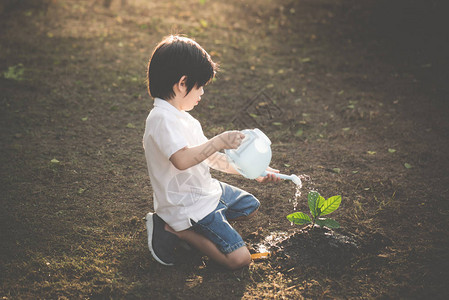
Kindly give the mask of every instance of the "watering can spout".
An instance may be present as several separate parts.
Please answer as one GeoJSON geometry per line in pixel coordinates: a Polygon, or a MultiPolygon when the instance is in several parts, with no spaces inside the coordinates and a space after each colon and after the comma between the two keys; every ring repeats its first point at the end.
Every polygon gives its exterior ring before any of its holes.
{"type": "Polygon", "coordinates": [[[297,175],[293,174],[289,175],[277,173],[266,171],[261,175],[263,176],[267,176],[268,174],[272,174],[277,177],[281,179],[288,180],[290,180],[298,186],[302,186],[302,182],[300,178],[297,175]]]}
{"type": "Polygon", "coordinates": [[[298,186],[302,186],[302,182],[300,178],[297,175],[293,174],[291,175],[292,179],[291,180],[298,186]]]}

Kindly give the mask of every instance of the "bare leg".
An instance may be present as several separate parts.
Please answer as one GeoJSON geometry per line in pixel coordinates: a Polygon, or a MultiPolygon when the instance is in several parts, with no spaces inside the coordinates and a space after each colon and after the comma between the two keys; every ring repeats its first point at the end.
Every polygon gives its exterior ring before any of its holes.
{"type": "Polygon", "coordinates": [[[237,249],[229,254],[225,254],[220,251],[215,244],[208,239],[202,235],[194,231],[189,229],[179,232],[175,232],[170,226],[166,225],[166,230],[171,232],[178,236],[182,240],[186,241],[193,246],[213,260],[226,267],[232,270],[238,269],[248,265],[251,263],[251,257],[249,251],[246,247],[242,247],[237,249]]]}

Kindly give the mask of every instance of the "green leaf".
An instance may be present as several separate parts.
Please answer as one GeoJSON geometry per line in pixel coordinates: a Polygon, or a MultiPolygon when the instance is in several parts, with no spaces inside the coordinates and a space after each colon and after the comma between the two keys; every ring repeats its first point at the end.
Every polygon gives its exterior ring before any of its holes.
{"type": "Polygon", "coordinates": [[[395,149],[391,148],[389,148],[388,151],[390,153],[394,153],[397,151],[395,149]]]}
{"type": "Polygon", "coordinates": [[[291,222],[298,225],[303,225],[311,223],[311,220],[309,216],[301,212],[296,212],[287,216],[287,219],[291,222]]]}
{"type": "Polygon", "coordinates": [[[314,219],[320,215],[320,211],[318,210],[318,206],[320,195],[319,193],[315,191],[312,191],[308,193],[308,203],[310,211],[314,219]]]}
{"type": "Polygon", "coordinates": [[[321,227],[325,226],[324,223],[325,219],[317,219],[315,222],[315,224],[321,227]]]}
{"type": "Polygon", "coordinates": [[[200,22],[201,27],[206,28],[208,27],[208,22],[206,20],[202,19],[198,22],[200,22]]]}
{"type": "Polygon", "coordinates": [[[8,67],[8,70],[4,72],[3,73],[4,78],[19,81],[23,80],[24,68],[24,66],[20,63],[17,65],[8,67]]]}
{"type": "Polygon", "coordinates": [[[323,206],[325,202],[325,198],[320,195],[317,203],[317,208],[321,209],[319,211],[319,212],[321,216],[322,206],[323,206]]]}
{"type": "Polygon", "coordinates": [[[53,164],[58,164],[61,162],[55,158],[53,158],[50,162],[53,164]]]}
{"type": "Polygon", "coordinates": [[[331,213],[337,209],[340,205],[341,201],[341,196],[339,195],[337,196],[335,196],[331,197],[324,201],[324,203],[321,208],[321,215],[326,215],[331,213]]]}
{"type": "Polygon", "coordinates": [[[412,165],[408,163],[404,163],[405,168],[410,169],[412,168],[412,165]]]}
{"type": "Polygon", "coordinates": [[[335,168],[333,168],[332,171],[333,172],[337,174],[339,174],[341,171],[341,169],[337,167],[335,168]]]}
{"type": "Polygon", "coordinates": [[[316,224],[322,227],[325,226],[329,228],[340,228],[340,224],[336,221],[332,219],[326,218],[328,219],[320,219],[316,220],[316,224]]]}

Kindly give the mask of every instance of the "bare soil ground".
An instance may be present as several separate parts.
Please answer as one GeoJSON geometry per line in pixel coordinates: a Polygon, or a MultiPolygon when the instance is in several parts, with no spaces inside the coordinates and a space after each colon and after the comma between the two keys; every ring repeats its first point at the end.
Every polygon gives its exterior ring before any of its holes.
{"type": "Polygon", "coordinates": [[[70,298],[195,298],[315,298],[447,298],[448,256],[449,117],[447,84],[449,60],[448,24],[442,1],[268,0],[249,1],[145,0],[112,1],[108,8],[99,1],[7,1],[0,4],[0,131],[1,135],[0,176],[1,198],[0,295],[3,299],[70,298]],[[200,120],[208,137],[226,130],[259,127],[272,139],[273,165],[284,173],[307,174],[312,180],[305,183],[297,210],[307,212],[307,190],[317,190],[324,196],[342,195],[342,206],[331,215],[343,226],[334,232],[292,226],[285,216],[293,212],[294,185],[290,182],[263,185],[239,177],[215,173],[216,178],[253,192],[263,203],[258,214],[250,222],[234,224],[251,247],[277,232],[287,234],[269,258],[260,260],[237,272],[225,271],[197,253],[179,252],[182,262],[172,269],[160,265],[152,259],[146,244],[146,232],[141,218],[152,209],[152,193],[141,142],[145,118],[152,105],[145,86],[146,63],[154,46],[164,35],[177,32],[195,38],[222,65],[218,77],[206,90],[202,103],[191,113],[200,120]]]}

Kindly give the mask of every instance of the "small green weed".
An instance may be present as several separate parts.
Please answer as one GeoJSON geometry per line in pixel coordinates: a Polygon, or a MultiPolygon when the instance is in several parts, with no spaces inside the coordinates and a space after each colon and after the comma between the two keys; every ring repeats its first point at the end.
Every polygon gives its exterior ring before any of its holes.
{"type": "Polygon", "coordinates": [[[332,219],[328,218],[322,218],[320,217],[331,213],[335,211],[340,206],[341,200],[341,195],[331,197],[326,200],[319,193],[315,191],[308,192],[308,203],[310,211],[312,218],[308,215],[301,212],[296,212],[291,214],[287,216],[287,219],[293,223],[298,225],[315,224],[319,225],[321,227],[325,226],[329,228],[339,228],[340,224],[336,221],[332,219]]]}
{"type": "Polygon", "coordinates": [[[20,63],[17,65],[8,67],[8,70],[4,72],[3,73],[4,78],[19,81],[23,80],[24,68],[24,66],[20,63]]]}

